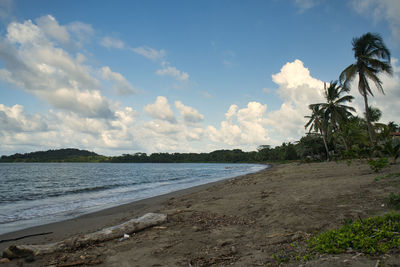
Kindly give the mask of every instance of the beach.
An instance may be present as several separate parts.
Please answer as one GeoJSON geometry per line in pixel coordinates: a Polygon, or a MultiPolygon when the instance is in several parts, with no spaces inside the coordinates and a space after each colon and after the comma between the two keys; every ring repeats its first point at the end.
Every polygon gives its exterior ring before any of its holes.
{"type": "Polygon", "coordinates": [[[12,239],[33,234],[44,234],[13,241],[0,243],[1,250],[13,244],[44,244],[59,241],[69,237],[92,232],[121,223],[149,212],[156,212],[168,214],[168,221],[161,225],[143,230],[122,241],[116,240],[94,244],[71,251],[39,256],[27,262],[23,259],[13,260],[5,266],[59,266],[97,265],[102,266],[277,266],[277,258],[289,258],[288,266],[298,266],[302,264],[306,266],[374,266],[379,259],[380,266],[388,266],[400,262],[400,256],[398,252],[372,257],[352,251],[344,254],[318,256],[306,262],[295,259],[294,254],[302,255],[306,248],[306,240],[313,234],[342,226],[348,220],[357,220],[390,212],[391,208],[387,206],[387,199],[390,193],[400,193],[399,178],[382,179],[378,181],[373,181],[377,176],[400,172],[400,164],[393,165],[378,174],[373,172],[365,162],[354,160],[351,164],[331,162],[303,164],[297,163],[281,164],[259,172],[175,192],[88,214],[71,220],[40,226],[2,235],[0,240],[12,239]]]}

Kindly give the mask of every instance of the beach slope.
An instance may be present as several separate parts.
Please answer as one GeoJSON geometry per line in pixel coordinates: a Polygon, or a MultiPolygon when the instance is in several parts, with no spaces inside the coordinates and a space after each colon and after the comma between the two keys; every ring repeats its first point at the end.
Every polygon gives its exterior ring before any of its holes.
{"type": "MultiPolygon", "coordinates": [[[[304,262],[295,260],[295,256],[304,252],[306,247],[305,240],[315,233],[339,227],[349,220],[357,220],[386,213],[391,210],[387,205],[387,199],[391,192],[400,193],[400,177],[374,181],[375,177],[389,173],[400,173],[400,164],[394,165],[379,174],[373,173],[366,163],[355,161],[350,165],[336,162],[304,164],[293,163],[280,165],[259,172],[142,201],[99,212],[68,221],[10,234],[6,237],[15,236],[36,232],[53,232],[52,234],[28,238],[12,242],[0,243],[2,249],[12,243],[27,244],[40,244],[57,241],[73,235],[95,231],[105,227],[117,224],[148,212],[160,212],[168,215],[168,223],[141,231],[122,241],[114,240],[77,249],[73,251],[54,254],[36,258],[25,266],[44,265],[67,266],[97,264],[101,266],[224,266],[228,265],[241,266],[277,266],[280,260],[289,260],[289,265],[298,266],[304,262]]],[[[322,255],[308,261],[306,266],[340,266],[344,264],[351,266],[374,266],[378,260],[382,267],[400,262],[399,252],[391,252],[390,257],[386,255],[371,257],[350,250],[347,254],[333,255],[322,255]]],[[[14,260],[6,265],[17,265],[24,260],[14,260]]]]}

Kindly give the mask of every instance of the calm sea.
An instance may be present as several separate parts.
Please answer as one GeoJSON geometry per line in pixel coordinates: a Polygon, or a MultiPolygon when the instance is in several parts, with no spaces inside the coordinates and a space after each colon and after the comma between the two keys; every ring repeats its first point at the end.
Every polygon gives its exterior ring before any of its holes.
{"type": "Polygon", "coordinates": [[[129,163],[124,164],[80,163],[0,163],[0,234],[22,229],[33,226],[72,218],[87,213],[138,200],[178,190],[258,171],[264,169],[266,165],[248,164],[147,164],[129,163]]]}

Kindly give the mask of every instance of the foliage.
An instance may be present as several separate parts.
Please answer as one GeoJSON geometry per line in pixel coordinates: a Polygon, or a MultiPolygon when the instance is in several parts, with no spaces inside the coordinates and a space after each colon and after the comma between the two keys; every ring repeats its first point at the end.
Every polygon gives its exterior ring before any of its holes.
{"type": "Polygon", "coordinates": [[[379,216],[357,221],[342,227],[337,230],[331,230],[311,238],[308,242],[309,247],[314,251],[322,253],[331,253],[333,254],[345,252],[348,248],[368,254],[376,254],[385,253],[391,249],[396,248],[400,248],[400,213],[390,213],[383,216],[379,216]]]}
{"type": "Polygon", "coordinates": [[[302,137],[297,144],[296,150],[301,159],[309,159],[313,160],[318,159],[322,159],[321,155],[325,155],[326,151],[324,147],[323,138],[319,135],[310,133],[305,136],[302,137]]]}
{"type": "Polygon", "coordinates": [[[393,207],[397,210],[400,210],[400,193],[398,194],[391,193],[389,197],[388,203],[390,207],[391,206],[393,207]]]}
{"type": "Polygon", "coordinates": [[[22,154],[17,153],[13,155],[7,156],[3,156],[0,158],[0,162],[98,162],[104,160],[106,157],[97,154],[86,150],[82,150],[70,148],[65,149],[52,150],[44,151],[40,151],[22,154]]]}
{"type": "Polygon", "coordinates": [[[370,166],[370,167],[373,171],[377,173],[381,171],[381,170],[389,165],[388,160],[387,158],[378,158],[377,160],[371,159],[368,162],[370,166]]]}
{"type": "Polygon", "coordinates": [[[374,135],[371,123],[371,118],[368,107],[368,95],[374,96],[368,81],[373,81],[376,87],[380,92],[384,93],[382,82],[378,76],[382,73],[392,74],[392,68],[390,62],[390,52],[386,47],[380,35],[373,33],[367,33],[358,38],[354,38],[352,42],[353,49],[356,62],[350,65],[341,73],[339,79],[344,88],[349,88],[349,85],[356,76],[359,78],[358,87],[360,93],[364,100],[365,111],[366,115],[367,128],[371,143],[374,143],[374,135]]]}

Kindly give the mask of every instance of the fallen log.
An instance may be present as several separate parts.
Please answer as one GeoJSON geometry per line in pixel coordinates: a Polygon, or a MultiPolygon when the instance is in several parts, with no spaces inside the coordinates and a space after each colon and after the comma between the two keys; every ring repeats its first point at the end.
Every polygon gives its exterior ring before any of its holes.
{"type": "Polygon", "coordinates": [[[141,217],[132,219],[119,225],[106,228],[96,232],[69,238],[59,242],[41,245],[13,245],[7,248],[3,252],[3,258],[7,258],[11,259],[16,258],[22,258],[30,256],[34,256],[53,253],[56,252],[76,249],[87,245],[110,240],[123,236],[125,234],[130,234],[162,223],[166,221],[168,215],[156,213],[148,213],[141,217]]]}

